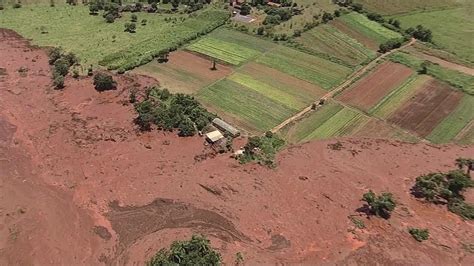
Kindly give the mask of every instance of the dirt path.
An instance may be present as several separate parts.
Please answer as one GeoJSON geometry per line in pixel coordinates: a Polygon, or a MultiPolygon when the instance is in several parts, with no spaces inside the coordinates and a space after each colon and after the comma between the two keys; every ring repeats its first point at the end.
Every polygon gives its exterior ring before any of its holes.
{"type": "Polygon", "coordinates": [[[474,69],[468,67],[444,60],[440,58],[420,52],[416,51],[413,49],[414,50],[409,52],[425,60],[427,60],[433,63],[438,64],[443,67],[453,70],[457,71],[470,75],[474,76],[474,69]]]}
{"type": "Polygon", "coordinates": [[[272,129],[271,132],[276,133],[287,125],[294,121],[299,119],[304,115],[312,110],[313,104],[318,104],[320,100],[326,101],[344,89],[351,84],[357,79],[363,75],[378,64],[378,62],[386,57],[391,54],[395,52],[410,46],[414,44],[416,41],[413,37],[410,42],[397,49],[391,50],[390,52],[383,54],[379,56],[373,60],[368,64],[362,68],[350,75],[348,79],[337,87],[329,92],[319,99],[304,109],[293,116],[284,121],[272,129]]]}

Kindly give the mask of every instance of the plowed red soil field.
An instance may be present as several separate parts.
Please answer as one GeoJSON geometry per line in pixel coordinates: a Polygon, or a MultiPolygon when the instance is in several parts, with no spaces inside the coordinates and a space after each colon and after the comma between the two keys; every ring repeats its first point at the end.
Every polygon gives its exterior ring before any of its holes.
{"type": "Polygon", "coordinates": [[[363,110],[367,111],[381,100],[385,96],[404,82],[414,71],[403,65],[390,62],[385,62],[376,68],[375,70],[346,90],[339,96],[337,98],[342,101],[363,110]]]}
{"type": "Polygon", "coordinates": [[[388,121],[396,124],[403,128],[407,129],[422,137],[426,136],[447,116],[455,109],[463,96],[461,92],[453,89],[448,85],[437,80],[433,79],[425,84],[423,88],[413,97],[407,102],[401,106],[389,117],[388,121]]]}
{"type": "Polygon", "coordinates": [[[453,170],[455,158],[473,156],[474,147],[416,145],[384,140],[340,140],[342,147],[336,151],[330,148],[337,140],[314,142],[286,149],[279,154],[277,169],[269,169],[253,164],[241,165],[226,154],[207,159],[202,137],[178,138],[175,133],[137,132],[132,122],[135,116],[132,105],[127,104],[129,88],[150,85],[154,80],[132,75],[116,76],[119,89],[100,93],[94,90],[90,77],[77,80],[68,77],[64,91],[51,90],[51,72],[45,52],[32,46],[11,31],[0,31],[0,67],[6,71],[0,82],[0,265],[142,265],[158,250],[167,246],[174,240],[188,238],[194,233],[205,234],[222,254],[226,265],[234,265],[236,252],[242,252],[246,265],[266,264],[393,265],[474,265],[474,255],[466,248],[474,243],[474,224],[447,211],[445,206],[434,206],[421,202],[410,195],[410,189],[416,177],[427,172],[453,170]],[[389,221],[367,216],[359,210],[363,205],[359,198],[369,190],[392,192],[399,205],[389,221]],[[415,241],[407,232],[408,227],[429,228],[430,239],[422,243],[415,241]],[[357,229],[347,216],[352,216],[364,222],[366,229],[357,229]],[[17,73],[20,67],[28,68],[27,72],[17,73]]]}

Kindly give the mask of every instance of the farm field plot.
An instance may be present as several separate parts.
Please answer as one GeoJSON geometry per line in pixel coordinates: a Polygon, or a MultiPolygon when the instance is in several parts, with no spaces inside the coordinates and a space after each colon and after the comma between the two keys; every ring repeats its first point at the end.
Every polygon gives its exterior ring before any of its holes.
{"type": "Polygon", "coordinates": [[[329,90],[333,87],[342,82],[344,78],[348,76],[351,72],[350,68],[330,61],[319,57],[314,56],[286,47],[281,46],[272,50],[256,60],[257,62],[278,70],[300,79],[310,82],[319,86],[326,90],[329,90]]]}
{"type": "Polygon", "coordinates": [[[470,121],[472,122],[456,136],[455,141],[461,144],[474,144],[474,121],[470,121]]]}
{"type": "Polygon", "coordinates": [[[420,10],[438,9],[441,8],[452,7],[459,4],[459,0],[425,0],[421,1],[405,0],[395,0],[397,1],[389,0],[356,0],[353,2],[362,4],[368,10],[379,13],[383,15],[388,15],[392,14],[405,13],[420,10]]]}
{"type": "Polygon", "coordinates": [[[422,137],[426,137],[437,127],[439,123],[455,110],[463,97],[463,93],[452,89],[449,85],[436,80],[431,80],[425,84],[421,90],[417,93],[407,102],[398,108],[388,119],[389,122],[396,124],[403,128],[411,131],[422,137]]]}
{"type": "Polygon", "coordinates": [[[0,19],[0,26],[15,30],[27,38],[32,39],[34,44],[45,46],[62,46],[66,51],[71,51],[79,56],[83,65],[96,64],[100,61],[102,65],[112,69],[128,70],[132,68],[149,62],[158,52],[171,47],[175,47],[195,37],[198,33],[207,31],[222,24],[227,18],[227,12],[219,10],[206,9],[193,18],[187,18],[187,15],[173,15],[153,14],[142,12],[137,14],[139,20],[147,19],[147,26],[138,25],[135,34],[124,32],[124,23],[129,22],[131,14],[127,13],[113,23],[106,23],[102,16],[90,16],[88,6],[78,5],[79,6],[59,5],[55,7],[43,6],[37,6],[25,8],[3,10],[0,19]],[[176,18],[177,22],[166,22],[165,19],[171,17],[176,18]]]}
{"type": "Polygon", "coordinates": [[[394,127],[390,125],[383,121],[374,118],[370,118],[370,120],[359,128],[359,129],[352,133],[351,136],[358,137],[370,138],[383,139],[395,139],[408,142],[415,143],[420,140],[415,136],[403,131],[399,128],[394,127]]]}
{"type": "Polygon", "coordinates": [[[233,65],[239,65],[259,55],[275,46],[275,44],[235,31],[223,29],[210,34],[207,36],[188,46],[187,49],[192,51],[197,52],[233,65]]]}
{"type": "Polygon", "coordinates": [[[356,111],[333,102],[330,102],[320,109],[311,113],[299,121],[298,121],[287,130],[286,137],[290,143],[297,143],[309,141],[315,139],[325,139],[334,137],[338,137],[350,135],[351,133],[359,130],[359,128],[369,121],[369,118],[356,111]]]}
{"type": "Polygon", "coordinates": [[[425,12],[396,16],[396,18],[400,21],[403,28],[414,27],[420,24],[432,30],[433,34],[433,42],[439,47],[455,55],[472,63],[474,63],[473,41],[474,39],[474,18],[472,14],[473,7],[466,6],[462,8],[425,12]],[[443,21],[439,21],[441,17],[443,21]]]}
{"type": "Polygon", "coordinates": [[[455,110],[448,115],[426,138],[431,141],[435,143],[445,143],[455,139],[456,136],[474,120],[474,96],[464,95],[464,96],[455,110]]]}
{"type": "Polygon", "coordinates": [[[216,66],[217,70],[211,70],[211,61],[195,54],[184,51],[178,51],[170,54],[168,63],[158,63],[157,61],[153,61],[147,64],[134,69],[132,72],[149,76],[156,78],[160,83],[161,86],[168,89],[172,92],[186,93],[191,94],[230,74],[233,70],[229,66],[218,64],[216,66]]]}
{"type": "Polygon", "coordinates": [[[356,39],[360,42],[375,50],[378,49],[378,44],[385,42],[390,39],[403,37],[399,33],[395,32],[384,27],[378,23],[374,21],[369,20],[365,15],[354,12],[350,13],[342,16],[335,20],[334,24],[337,28],[356,39]]]}
{"type": "Polygon", "coordinates": [[[382,118],[386,118],[390,116],[396,109],[410,99],[416,92],[422,88],[425,83],[430,81],[433,79],[429,76],[425,75],[413,75],[405,81],[401,86],[394,90],[380,101],[379,103],[369,110],[369,113],[375,116],[382,118]]]}
{"type": "Polygon", "coordinates": [[[349,66],[353,67],[364,63],[376,56],[375,52],[367,48],[356,40],[332,26],[327,24],[321,25],[307,32],[303,33],[301,37],[297,38],[297,41],[304,49],[317,54],[325,55],[338,60],[349,66]]]}
{"type": "Polygon", "coordinates": [[[393,90],[400,86],[413,72],[411,69],[403,65],[390,62],[385,62],[380,65],[372,72],[365,77],[354,84],[353,86],[346,90],[340,95],[337,98],[342,101],[365,111],[369,110],[393,90]]]}

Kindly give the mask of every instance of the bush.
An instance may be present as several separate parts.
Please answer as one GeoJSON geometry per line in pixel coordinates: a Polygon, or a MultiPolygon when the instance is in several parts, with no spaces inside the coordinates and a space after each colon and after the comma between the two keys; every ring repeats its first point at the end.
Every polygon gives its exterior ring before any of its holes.
{"type": "Polygon", "coordinates": [[[110,13],[105,16],[105,21],[108,23],[113,23],[115,20],[115,16],[112,14],[110,13]]]}
{"type": "Polygon", "coordinates": [[[64,77],[61,75],[55,75],[53,81],[53,85],[55,89],[60,89],[64,88],[64,77]]]}
{"type": "Polygon", "coordinates": [[[384,43],[380,44],[379,48],[379,52],[384,53],[388,52],[391,50],[396,49],[401,47],[402,45],[403,40],[402,39],[394,38],[396,39],[391,39],[387,41],[384,43]]]}
{"type": "Polygon", "coordinates": [[[69,68],[69,62],[64,58],[62,57],[60,58],[54,62],[54,73],[56,73],[62,76],[66,76],[68,74],[69,68]]]}
{"type": "Polygon", "coordinates": [[[421,25],[417,25],[416,28],[408,28],[405,32],[415,38],[421,41],[426,42],[431,42],[432,40],[432,34],[431,30],[425,28],[421,25]]]}
{"type": "Polygon", "coordinates": [[[137,19],[138,21],[137,15],[133,14],[131,16],[131,22],[137,22],[137,19]]]}
{"type": "Polygon", "coordinates": [[[127,23],[123,26],[125,26],[125,30],[123,31],[131,33],[135,33],[136,29],[136,24],[134,23],[127,23]]]}
{"type": "Polygon", "coordinates": [[[385,192],[380,195],[377,196],[374,192],[370,190],[370,191],[364,194],[362,200],[366,202],[368,204],[370,213],[375,214],[375,215],[386,219],[390,218],[391,212],[395,209],[396,205],[396,203],[391,193],[389,193],[385,192]]]}
{"type": "Polygon", "coordinates": [[[17,9],[22,7],[21,3],[15,3],[13,6],[13,8],[17,9]]]}
{"type": "Polygon", "coordinates": [[[100,73],[95,74],[93,83],[97,91],[102,91],[111,90],[116,88],[116,83],[113,79],[111,75],[99,72],[100,73]]]}
{"type": "Polygon", "coordinates": [[[176,241],[172,243],[169,249],[162,249],[147,262],[147,266],[177,265],[201,265],[212,266],[221,264],[221,255],[210,246],[210,241],[203,236],[193,235],[190,241],[176,241]]]}
{"type": "Polygon", "coordinates": [[[429,233],[428,229],[427,229],[409,228],[409,232],[412,236],[413,238],[419,242],[421,242],[428,239],[429,237],[429,233]]]}
{"type": "Polygon", "coordinates": [[[460,216],[465,219],[472,220],[474,219],[474,205],[472,204],[466,203],[464,200],[457,198],[450,200],[448,204],[448,210],[460,216]]]}
{"type": "Polygon", "coordinates": [[[270,167],[274,167],[276,166],[274,161],[277,151],[284,146],[285,142],[277,136],[272,133],[270,133],[262,137],[250,137],[247,143],[244,147],[244,151],[242,155],[238,157],[240,163],[245,163],[253,161],[257,161],[259,164],[264,165],[270,167]]]}
{"type": "Polygon", "coordinates": [[[51,65],[53,65],[56,61],[57,60],[62,57],[63,53],[62,49],[57,47],[53,47],[48,51],[49,63],[51,65]]]}

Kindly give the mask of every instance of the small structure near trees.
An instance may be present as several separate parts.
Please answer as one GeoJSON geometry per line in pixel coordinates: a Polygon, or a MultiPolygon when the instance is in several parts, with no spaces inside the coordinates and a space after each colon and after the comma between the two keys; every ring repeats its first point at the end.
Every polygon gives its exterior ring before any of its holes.
{"type": "Polygon", "coordinates": [[[208,142],[212,144],[215,143],[224,138],[223,134],[220,131],[216,130],[211,132],[210,132],[205,135],[208,142]]]}
{"type": "Polygon", "coordinates": [[[239,136],[241,132],[234,127],[222,120],[218,118],[214,118],[216,119],[213,119],[212,123],[214,126],[222,131],[223,131],[230,136],[234,138],[239,136]]]}

